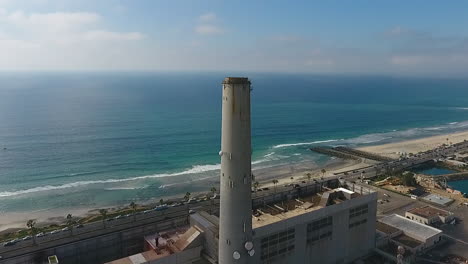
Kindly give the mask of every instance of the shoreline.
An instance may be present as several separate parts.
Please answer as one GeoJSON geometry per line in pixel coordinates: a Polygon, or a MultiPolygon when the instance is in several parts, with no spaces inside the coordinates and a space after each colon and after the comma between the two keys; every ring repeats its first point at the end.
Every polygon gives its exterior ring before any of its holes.
{"type": "Polygon", "coordinates": [[[392,158],[399,158],[402,153],[416,153],[433,149],[444,144],[458,143],[468,139],[468,131],[464,131],[462,132],[458,132],[415,139],[383,144],[379,145],[360,147],[356,149],[365,151],[392,158]]]}
{"type": "MultiPolygon", "coordinates": [[[[264,168],[253,169],[253,173],[256,181],[260,182],[260,187],[269,187],[273,186],[272,179],[276,179],[280,185],[303,180],[307,180],[306,173],[311,173],[312,178],[317,178],[324,176],[329,176],[337,172],[368,166],[374,164],[374,161],[367,160],[361,161],[332,158],[322,165],[319,165],[312,161],[304,161],[292,164],[281,165],[264,168]],[[325,175],[320,172],[323,167],[326,171],[325,175]]],[[[25,224],[28,219],[36,219],[39,226],[61,223],[64,221],[66,214],[70,213],[74,216],[81,218],[95,215],[97,210],[101,208],[88,207],[86,208],[79,208],[44,210],[33,212],[19,212],[0,214],[0,234],[26,228],[25,224]]],[[[452,133],[409,140],[405,140],[378,145],[361,147],[356,149],[370,152],[389,157],[398,158],[402,152],[407,153],[415,153],[431,149],[446,143],[457,143],[468,139],[468,129],[467,131],[452,133]]],[[[140,206],[151,206],[157,204],[160,198],[165,200],[180,199],[183,195],[179,194],[169,195],[170,196],[158,197],[143,201],[137,201],[140,206]]],[[[212,177],[192,183],[205,187],[219,184],[219,178],[212,177]]],[[[107,208],[112,211],[125,209],[129,205],[117,204],[107,208]]],[[[210,191],[208,187],[206,192],[191,193],[195,197],[210,191]]]]}
{"type": "MultiPolygon", "coordinates": [[[[311,173],[313,178],[317,178],[321,176],[320,169],[325,168],[330,171],[334,171],[351,166],[355,166],[360,162],[338,159],[333,159],[321,166],[318,165],[312,161],[305,161],[293,164],[280,165],[271,167],[254,169],[253,173],[262,187],[266,187],[272,185],[271,180],[275,179],[279,180],[279,184],[291,183],[290,177],[293,176],[295,181],[302,179],[307,179],[306,173],[311,173]]],[[[63,223],[66,215],[70,213],[75,217],[82,218],[92,216],[98,214],[96,211],[104,207],[89,207],[87,208],[80,208],[45,210],[33,212],[16,212],[4,214],[0,214],[0,234],[8,232],[13,232],[21,229],[25,229],[27,220],[32,219],[36,219],[38,226],[45,226],[55,224],[63,223]]],[[[153,207],[159,203],[159,199],[164,199],[165,201],[182,199],[183,194],[178,194],[156,197],[148,200],[136,201],[138,205],[145,207],[153,207]]],[[[190,183],[202,186],[206,186],[219,185],[219,179],[217,178],[210,178],[190,183]]],[[[127,204],[117,204],[106,207],[110,212],[118,211],[129,207],[127,204]]],[[[210,192],[208,186],[205,192],[191,192],[193,198],[210,192]]]]}

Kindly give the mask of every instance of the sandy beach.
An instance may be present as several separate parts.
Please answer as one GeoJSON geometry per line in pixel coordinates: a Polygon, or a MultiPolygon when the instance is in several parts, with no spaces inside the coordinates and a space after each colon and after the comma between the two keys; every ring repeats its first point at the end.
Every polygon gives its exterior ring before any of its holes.
{"type": "Polygon", "coordinates": [[[468,131],[464,131],[466,132],[461,132],[441,135],[424,138],[405,141],[380,145],[358,148],[361,150],[366,151],[393,158],[397,158],[403,153],[416,153],[433,149],[443,144],[453,144],[461,142],[468,139],[468,131]]]}
{"type": "MultiPolygon", "coordinates": [[[[272,180],[277,178],[279,186],[293,182],[307,180],[307,173],[311,174],[312,178],[319,178],[323,176],[329,176],[341,171],[364,167],[374,164],[376,162],[369,160],[358,161],[354,160],[345,160],[337,158],[333,158],[325,164],[320,166],[312,162],[305,162],[258,169],[254,170],[255,180],[259,182],[261,187],[268,187],[273,186],[272,180]],[[325,174],[322,173],[322,169],[326,170],[325,174]]],[[[372,152],[378,154],[395,158],[399,157],[401,152],[414,153],[431,149],[446,143],[456,143],[464,140],[468,140],[468,131],[417,139],[360,148],[362,150],[372,152]]],[[[70,213],[75,216],[82,217],[96,214],[96,208],[78,208],[80,209],[60,210],[46,210],[35,212],[28,212],[4,214],[0,214],[0,232],[10,229],[25,228],[25,224],[28,219],[36,219],[40,225],[56,223],[62,223],[66,214],[70,213]]],[[[219,186],[219,180],[216,176],[208,179],[190,183],[202,186],[219,186]]],[[[156,197],[149,201],[140,201],[139,205],[148,205],[157,204],[161,198],[165,200],[179,198],[184,194],[169,197],[156,197]]],[[[115,205],[109,210],[116,210],[127,207],[126,205],[115,205]]],[[[194,197],[202,193],[192,193],[194,197]]]]}
{"type": "MultiPolygon", "coordinates": [[[[360,161],[351,160],[332,159],[328,162],[321,166],[311,161],[305,162],[264,168],[254,169],[255,180],[260,182],[260,186],[264,187],[272,185],[272,179],[277,179],[280,184],[284,184],[291,183],[291,176],[297,181],[307,179],[306,173],[311,173],[312,178],[318,178],[322,176],[321,169],[325,168],[327,172],[325,176],[342,169],[354,167],[361,167],[360,161]]],[[[19,228],[25,228],[25,223],[30,219],[36,219],[39,226],[63,223],[66,215],[70,213],[74,216],[80,217],[84,217],[98,214],[97,210],[101,208],[72,208],[68,210],[64,209],[57,209],[28,212],[21,212],[4,214],[0,214],[0,233],[7,231],[15,230],[19,228]]],[[[159,200],[163,197],[164,200],[181,199],[185,193],[162,197],[159,196],[150,200],[137,202],[139,205],[151,207],[159,204],[159,200]]],[[[210,186],[219,186],[219,177],[190,182],[189,184],[194,184],[206,187],[206,192],[209,192],[210,186]]],[[[126,208],[128,204],[117,204],[109,208],[110,212],[126,208]]],[[[192,193],[193,198],[206,193],[192,193]]]]}

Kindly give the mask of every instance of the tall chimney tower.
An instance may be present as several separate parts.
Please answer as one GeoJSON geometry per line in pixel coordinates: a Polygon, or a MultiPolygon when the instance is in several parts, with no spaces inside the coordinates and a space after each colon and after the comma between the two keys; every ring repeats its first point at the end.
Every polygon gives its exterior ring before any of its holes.
{"type": "Polygon", "coordinates": [[[254,253],[252,241],[252,212],[251,189],[251,139],[250,82],[248,78],[226,77],[223,82],[222,126],[221,149],[220,153],[221,159],[220,192],[219,259],[219,264],[242,264],[249,263],[249,260],[254,253]]]}

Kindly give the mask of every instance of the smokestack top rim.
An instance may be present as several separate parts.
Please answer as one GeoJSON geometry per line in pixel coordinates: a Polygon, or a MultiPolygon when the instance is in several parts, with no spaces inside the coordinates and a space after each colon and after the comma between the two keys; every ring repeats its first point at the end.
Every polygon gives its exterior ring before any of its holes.
{"type": "Polygon", "coordinates": [[[226,77],[223,82],[223,84],[251,84],[250,80],[246,77],[226,77]]]}

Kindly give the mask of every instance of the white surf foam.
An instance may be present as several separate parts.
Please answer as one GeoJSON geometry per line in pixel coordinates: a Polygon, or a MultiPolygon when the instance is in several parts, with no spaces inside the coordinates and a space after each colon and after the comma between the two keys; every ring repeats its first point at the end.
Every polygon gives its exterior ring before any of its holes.
{"type": "Polygon", "coordinates": [[[183,175],[190,174],[194,174],[217,170],[220,169],[220,163],[215,165],[201,165],[193,166],[192,168],[185,171],[174,173],[167,173],[150,175],[121,179],[93,180],[95,181],[81,181],[75,182],[59,185],[49,185],[27,189],[24,190],[0,192],[0,197],[8,197],[39,192],[44,192],[64,189],[71,188],[75,188],[84,186],[89,185],[96,184],[117,183],[148,179],[157,178],[170,177],[183,175]]]}
{"type": "Polygon", "coordinates": [[[117,187],[105,188],[104,190],[114,191],[115,190],[134,190],[143,189],[148,186],[144,186],[146,187],[117,187]]]}
{"type": "Polygon", "coordinates": [[[303,142],[295,143],[285,144],[281,144],[273,146],[274,149],[278,148],[282,148],[294,146],[309,145],[324,143],[334,142],[344,140],[342,139],[333,139],[331,140],[316,141],[310,142],[303,142]]]}

